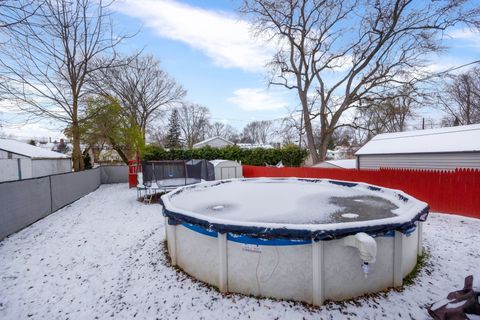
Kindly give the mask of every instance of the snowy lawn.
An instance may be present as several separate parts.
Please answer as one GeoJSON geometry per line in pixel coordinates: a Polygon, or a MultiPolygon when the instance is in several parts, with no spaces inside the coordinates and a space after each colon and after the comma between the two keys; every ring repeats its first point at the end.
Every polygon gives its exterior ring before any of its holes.
{"type": "Polygon", "coordinates": [[[169,266],[163,249],[164,233],[163,219],[160,205],[144,205],[134,200],[137,192],[128,189],[126,184],[102,185],[98,190],[16,234],[0,242],[0,319],[148,319],[393,319],[428,319],[425,306],[437,300],[445,298],[449,291],[462,288],[465,275],[473,274],[478,285],[480,276],[480,221],[451,215],[431,214],[424,228],[425,246],[430,255],[427,267],[423,269],[413,285],[407,287],[401,292],[394,291],[343,303],[330,303],[320,308],[310,308],[298,303],[260,299],[233,294],[224,295],[190,278],[169,266]]]}

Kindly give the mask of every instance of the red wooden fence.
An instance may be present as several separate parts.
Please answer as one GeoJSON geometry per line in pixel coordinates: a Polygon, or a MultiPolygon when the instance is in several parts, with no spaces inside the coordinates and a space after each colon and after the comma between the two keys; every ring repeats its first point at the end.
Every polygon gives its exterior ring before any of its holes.
{"type": "Polygon", "coordinates": [[[401,190],[429,204],[432,211],[458,214],[471,217],[480,218],[480,170],[470,169],[458,169],[454,171],[403,169],[357,170],[318,168],[302,168],[287,167],[283,168],[250,166],[243,165],[243,174],[246,178],[261,177],[290,177],[323,178],[362,182],[401,190]]]}

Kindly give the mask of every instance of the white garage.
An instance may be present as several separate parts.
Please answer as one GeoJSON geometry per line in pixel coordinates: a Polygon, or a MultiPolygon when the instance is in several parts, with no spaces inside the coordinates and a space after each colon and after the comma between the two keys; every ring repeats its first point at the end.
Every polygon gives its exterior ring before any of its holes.
{"type": "Polygon", "coordinates": [[[397,168],[431,169],[452,170],[458,168],[475,168],[480,169],[480,124],[471,125],[393,133],[380,134],[376,136],[356,152],[357,160],[357,168],[362,169],[397,168]]]}
{"type": "Polygon", "coordinates": [[[72,167],[71,158],[61,153],[50,151],[25,143],[13,140],[5,139],[0,139],[0,181],[9,181],[25,179],[61,173],[72,172],[72,167]]]}

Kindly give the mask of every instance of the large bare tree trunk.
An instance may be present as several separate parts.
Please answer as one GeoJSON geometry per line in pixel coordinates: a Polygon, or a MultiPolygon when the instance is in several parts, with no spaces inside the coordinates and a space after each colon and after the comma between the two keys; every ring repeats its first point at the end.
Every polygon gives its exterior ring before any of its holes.
{"type": "Polygon", "coordinates": [[[79,171],[84,170],[84,165],[80,144],[80,135],[78,121],[74,121],[73,123],[72,121],[72,129],[73,145],[72,158],[74,171],[79,171]]]}
{"type": "Polygon", "coordinates": [[[81,150],[80,141],[80,132],[78,118],[78,97],[74,96],[72,104],[72,133],[73,143],[72,158],[74,171],[79,171],[84,170],[84,164],[81,150]]]}
{"type": "Polygon", "coordinates": [[[319,153],[319,161],[325,161],[326,159],[327,152],[329,143],[332,138],[333,131],[329,131],[327,128],[327,130],[323,130],[322,134],[320,138],[319,153]]]}
{"type": "Polygon", "coordinates": [[[113,148],[119,155],[124,163],[128,165],[129,161],[128,157],[125,154],[121,148],[117,146],[113,146],[113,148]]]}
{"type": "Polygon", "coordinates": [[[308,148],[313,164],[319,163],[319,158],[314,139],[313,130],[310,117],[310,112],[308,108],[308,102],[306,93],[298,89],[298,93],[301,101],[304,122],[304,126],[307,138],[307,144],[308,148]]]}

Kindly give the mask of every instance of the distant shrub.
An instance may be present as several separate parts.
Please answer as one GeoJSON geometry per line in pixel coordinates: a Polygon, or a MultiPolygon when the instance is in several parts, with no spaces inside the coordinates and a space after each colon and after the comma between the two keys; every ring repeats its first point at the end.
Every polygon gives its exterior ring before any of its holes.
{"type": "Polygon", "coordinates": [[[205,147],[197,149],[174,149],[166,150],[160,147],[148,144],[145,148],[144,160],[178,160],[201,159],[212,160],[219,159],[239,161],[243,164],[248,165],[257,165],[262,166],[266,164],[274,165],[281,161],[286,166],[300,166],[306,158],[308,153],[305,149],[301,149],[294,145],[290,145],[277,149],[266,149],[262,148],[242,149],[237,146],[229,146],[222,148],[217,148],[205,147]]]}

